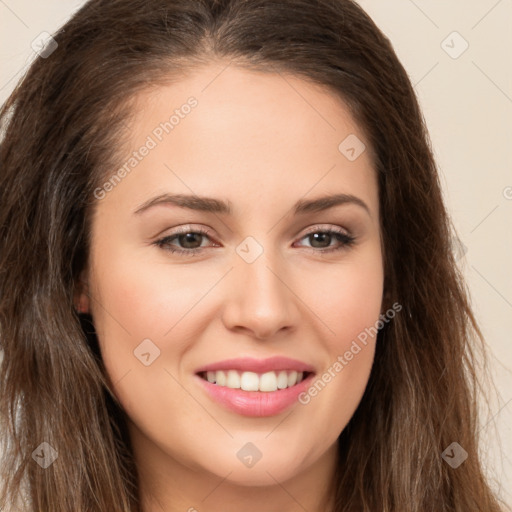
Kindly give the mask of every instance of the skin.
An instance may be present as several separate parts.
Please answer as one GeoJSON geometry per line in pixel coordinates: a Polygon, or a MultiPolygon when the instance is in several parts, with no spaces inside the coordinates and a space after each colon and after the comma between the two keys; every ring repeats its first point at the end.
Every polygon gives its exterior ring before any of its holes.
{"type": "Polygon", "coordinates": [[[230,411],[210,399],[196,381],[193,373],[202,365],[234,357],[251,356],[259,359],[281,354],[312,364],[320,376],[345,352],[360,333],[376,323],[382,310],[383,278],[377,180],[369,148],[351,162],[337,148],[350,133],[365,141],[365,136],[350,115],[346,106],[327,90],[290,75],[248,71],[227,62],[213,62],[170,85],[159,86],[138,95],[123,157],[140,147],[155,128],[193,95],[199,103],[124,179],[95,204],[89,264],[82,276],[84,287],[77,301],[92,314],[107,372],[116,393],[129,418],[129,429],[139,470],[145,511],[280,511],[327,510],[331,504],[328,489],[336,464],[337,438],[353,414],[367,385],[374,354],[375,339],[369,336],[367,345],[306,405],[297,403],[279,415],[252,419],[230,411]],[[138,215],[134,213],[141,204],[163,193],[195,194],[231,201],[233,215],[195,211],[169,204],[155,206],[138,215]],[[295,216],[292,209],[298,199],[312,199],[331,193],[353,194],[366,203],[368,211],[353,203],[295,216]],[[173,254],[153,243],[184,226],[209,228],[214,236],[196,237],[194,246],[176,238],[171,244],[177,248],[204,247],[197,256],[173,254]],[[357,238],[352,246],[344,247],[336,237],[318,242],[304,232],[313,227],[315,233],[337,228],[357,238]],[[134,351],[147,337],[160,349],[160,355],[147,367],[134,356],[134,351]],[[235,250],[250,235],[264,251],[252,264],[245,261],[235,250]],[[261,451],[263,457],[249,469],[235,455],[249,441],[261,451]],[[342,250],[323,254],[323,250],[338,247],[342,250]]]}

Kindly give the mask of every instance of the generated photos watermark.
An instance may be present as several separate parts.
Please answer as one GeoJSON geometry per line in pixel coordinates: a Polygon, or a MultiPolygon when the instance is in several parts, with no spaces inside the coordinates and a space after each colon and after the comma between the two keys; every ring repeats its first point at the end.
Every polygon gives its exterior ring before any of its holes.
{"type": "Polygon", "coordinates": [[[333,380],[368,343],[368,338],[376,336],[377,332],[381,329],[391,320],[395,317],[396,313],[402,311],[402,305],[396,302],[385,313],[380,315],[378,320],[373,326],[365,328],[352,342],[349,349],[345,351],[342,355],[338,355],[334,362],[326,371],[319,375],[307,390],[299,394],[298,401],[304,405],[310,403],[311,399],[318,395],[319,392],[325,388],[327,384],[333,380]]]}
{"type": "Polygon", "coordinates": [[[100,187],[96,188],[93,193],[95,199],[100,200],[105,198],[108,192],[112,191],[146,156],[148,156],[152,150],[156,148],[161,141],[184,119],[191,113],[193,108],[197,107],[199,101],[194,97],[189,97],[187,102],[176,108],[171,116],[153,129],[139,149],[133,152],[131,157],[100,187]]]}

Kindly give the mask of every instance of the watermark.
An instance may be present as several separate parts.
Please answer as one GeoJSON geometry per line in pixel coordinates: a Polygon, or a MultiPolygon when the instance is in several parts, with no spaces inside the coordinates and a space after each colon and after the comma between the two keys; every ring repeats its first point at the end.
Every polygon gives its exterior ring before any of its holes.
{"type": "Polygon", "coordinates": [[[512,186],[508,186],[503,189],[503,194],[504,198],[508,200],[512,200],[512,186]]]}
{"type": "Polygon", "coordinates": [[[43,469],[46,469],[53,464],[58,457],[58,453],[48,442],[43,442],[32,452],[32,456],[33,460],[39,464],[43,469]]]}
{"type": "Polygon", "coordinates": [[[451,238],[451,247],[456,261],[457,261],[463,257],[464,257],[468,250],[467,246],[465,246],[457,235],[453,235],[451,238]]]}
{"type": "Polygon", "coordinates": [[[366,146],[361,139],[360,139],[354,134],[350,134],[339,144],[338,148],[339,152],[345,156],[349,161],[353,162],[366,150],[366,146]]]}
{"type": "Polygon", "coordinates": [[[43,30],[31,43],[31,47],[40,57],[45,59],[49,57],[57,48],[58,44],[51,34],[43,30]]]}
{"type": "Polygon", "coordinates": [[[468,454],[460,444],[456,442],[452,442],[442,453],[441,456],[452,468],[456,469],[468,458],[468,454]]]}
{"type": "Polygon", "coordinates": [[[299,394],[298,400],[301,404],[306,405],[310,402],[313,397],[317,396],[319,392],[325,388],[327,384],[333,380],[366,345],[367,345],[369,336],[374,337],[389,321],[395,317],[396,313],[402,310],[402,305],[396,302],[385,313],[380,315],[378,320],[373,326],[365,328],[352,342],[350,348],[345,351],[343,355],[338,355],[336,360],[326,371],[316,378],[308,390],[299,394]]]}
{"type": "Polygon", "coordinates": [[[133,352],[135,357],[145,366],[149,366],[160,356],[161,352],[159,348],[153,341],[148,338],[146,338],[137,346],[133,352]]]}
{"type": "Polygon", "coordinates": [[[457,31],[452,31],[441,43],[441,47],[453,60],[457,59],[469,48],[469,44],[467,40],[457,31]]]}
{"type": "Polygon", "coordinates": [[[252,443],[248,442],[236,453],[237,457],[246,467],[251,468],[262,458],[262,454],[260,450],[252,443]]]}
{"type": "Polygon", "coordinates": [[[254,262],[263,252],[263,248],[251,235],[245,239],[237,246],[236,251],[239,256],[245,261],[250,264],[254,262]]]}
{"type": "Polygon", "coordinates": [[[98,200],[104,199],[109,191],[111,191],[157,146],[185,117],[199,104],[195,97],[190,97],[179,109],[175,109],[173,114],[166,120],[162,122],[152,130],[151,134],[147,136],[145,142],[135,151],[132,154],[120,168],[100,187],[96,188],[93,193],[94,197],[98,200]]]}

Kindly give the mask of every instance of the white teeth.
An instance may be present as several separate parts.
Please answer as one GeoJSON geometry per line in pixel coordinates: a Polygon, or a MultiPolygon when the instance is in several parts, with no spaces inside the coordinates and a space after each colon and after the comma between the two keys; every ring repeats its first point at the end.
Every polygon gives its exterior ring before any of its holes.
{"type": "Polygon", "coordinates": [[[226,375],[224,371],[218,371],[213,373],[215,373],[215,383],[221,386],[225,386],[226,384],[226,375]]]}
{"type": "Polygon", "coordinates": [[[270,392],[278,390],[277,382],[277,378],[275,372],[272,371],[262,374],[259,380],[259,391],[270,392]]]}
{"type": "Polygon", "coordinates": [[[287,382],[288,387],[295,385],[297,380],[297,372],[295,371],[291,371],[288,375],[288,384],[287,382]]]}
{"type": "Polygon", "coordinates": [[[259,379],[258,374],[251,372],[243,372],[240,378],[240,386],[242,390],[249,391],[258,391],[259,387],[259,379]]]}
{"type": "Polygon", "coordinates": [[[277,377],[277,382],[276,384],[278,389],[284,389],[289,386],[288,385],[288,376],[286,372],[284,371],[280,371],[277,377]]]}
{"type": "Polygon", "coordinates": [[[241,389],[247,391],[254,391],[271,392],[293,386],[301,382],[304,376],[304,372],[289,371],[282,370],[278,372],[272,371],[261,374],[253,372],[240,372],[236,370],[232,370],[224,371],[220,370],[218,371],[207,371],[203,376],[208,382],[234,389],[241,389]]]}
{"type": "Polygon", "coordinates": [[[239,373],[235,370],[229,370],[227,373],[226,386],[233,389],[240,389],[240,377],[239,373]]]}

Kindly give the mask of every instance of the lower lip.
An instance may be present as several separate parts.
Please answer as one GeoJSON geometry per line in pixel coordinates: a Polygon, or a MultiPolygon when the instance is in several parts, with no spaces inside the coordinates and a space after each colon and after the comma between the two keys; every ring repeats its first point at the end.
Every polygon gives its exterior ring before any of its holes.
{"type": "Polygon", "coordinates": [[[309,387],[314,374],[312,373],[300,383],[288,388],[271,392],[249,391],[239,390],[213,384],[197,375],[195,376],[203,386],[205,390],[211,398],[228,409],[241,415],[253,417],[263,417],[276,415],[286,410],[293,404],[298,401],[298,396],[309,387]]]}

